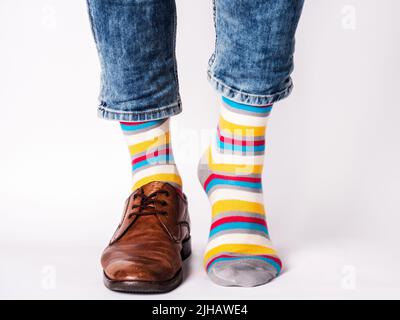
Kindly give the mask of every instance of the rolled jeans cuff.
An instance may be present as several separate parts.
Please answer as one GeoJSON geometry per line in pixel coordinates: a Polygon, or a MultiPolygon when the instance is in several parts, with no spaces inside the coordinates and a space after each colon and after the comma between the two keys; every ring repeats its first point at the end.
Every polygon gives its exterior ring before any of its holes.
{"type": "Polygon", "coordinates": [[[179,98],[177,101],[171,104],[165,106],[150,108],[144,108],[139,111],[130,111],[131,107],[130,102],[125,102],[116,109],[106,106],[102,104],[98,107],[98,116],[103,119],[110,120],[114,120],[131,122],[155,120],[167,118],[178,114],[182,112],[182,104],[179,98]]]}
{"type": "Polygon", "coordinates": [[[257,106],[262,106],[272,104],[281,100],[289,96],[293,88],[293,82],[291,78],[287,78],[286,87],[282,90],[266,95],[260,95],[248,93],[231,87],[226,84],[221,80],[217,78],[208,70],[207,77],[209,82],[216,91],[223,96],[240,103],[257,106]]]}

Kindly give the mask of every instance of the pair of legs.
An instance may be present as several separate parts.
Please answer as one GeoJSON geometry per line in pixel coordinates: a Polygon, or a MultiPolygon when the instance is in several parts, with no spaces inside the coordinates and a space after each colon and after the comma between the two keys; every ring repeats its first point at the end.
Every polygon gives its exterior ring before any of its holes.
{"type": "MultiPolygon", "coordinates": [[[[199,163],[199,178],[209,198],[212,208],[212,222],[209,241],[204,258],[204,265],[211,279],[220,285],[254,286],[266,283],[278,275],[281,269],[281,262],[270,242],[263,203],[261,178],[264,158],[266,124],[273,104],[289,95],[292,88],[291,73],[293,69],[294,37],[304,0],[214,0],[214,16],[216,32],[215,50],[209,61],[207,74],[211,84],[222,97],[220,105],[220,118],[215,135],[199,163]]],[[[169,130],[169,117],[181,112],[175,51],[176,13],[175,0],[88,0],[89,14],[101,64],[101,89],[98,113],[100,117],[119,121],[127,139],[132,159],[133,191],[153,181],[166,182],[178,190],[182,190],[182,183],[173,158],[169,130]]],[[[214,105],[210,107],[208,112],[214,112],[214,105]]]]}

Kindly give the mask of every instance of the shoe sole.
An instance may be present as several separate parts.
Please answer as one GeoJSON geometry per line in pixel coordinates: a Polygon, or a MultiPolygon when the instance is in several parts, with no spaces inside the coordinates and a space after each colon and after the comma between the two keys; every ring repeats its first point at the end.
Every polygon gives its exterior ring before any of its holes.
{"type": "MultiPolygon", "coordinates": [[[[103,281],[105,286],[109,289],[113,291],[129,293],[152,294],[156,294],[165,293],[173,290],[181,284],[183,280],[183,272],[182,267],[171,280],[164,281],[160,282],[154,281],[118,281],[112,280],[104,273],[103,281]]],[[[182,243],[181,257],[182,261],[186,260],[191,254],[191,238],[189,238],[182,243]]]]}

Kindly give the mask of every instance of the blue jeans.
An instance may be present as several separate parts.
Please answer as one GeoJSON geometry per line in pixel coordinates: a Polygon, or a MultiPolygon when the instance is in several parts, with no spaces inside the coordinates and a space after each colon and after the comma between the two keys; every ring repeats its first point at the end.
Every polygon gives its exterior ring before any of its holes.
{"type": "MultiPolygon", "coordinates": [[[[87,0],[92,28],[101,63],[101,86],[99,116],[108,119],[124,121],[139,121],[166,118],[181,112],[181,102],[179,91],[175,50],[176,28],[176,9],[174,0],[87,0]]],[[[210,83],[221,95],[238,102],[254,105],[263,105],[275,102],[289,95],[293,86],[290,76],[293,69],[294,37],[304,0],[214,0],[214,17],[216,32],[215,50],[210,59],[207,72],[210,83]]]]}

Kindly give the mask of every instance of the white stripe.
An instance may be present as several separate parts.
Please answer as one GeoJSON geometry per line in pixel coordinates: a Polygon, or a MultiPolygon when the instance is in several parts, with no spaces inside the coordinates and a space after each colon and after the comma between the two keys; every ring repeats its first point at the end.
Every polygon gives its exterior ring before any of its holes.
{"type": "Polygon", "coordinates": [[[127,143],[129,146],[153,139],[164,134],[169,131],[169,118],[168,120],[158,127],[134,134],[127,134],[125,135],[127,143]]]}
{"type": "Polygon", "coordinates": [[[216,145],[216,140],[215,137],[211,143],[211,154],[213,162],[217,164],[226,164],[249,165],[263,165],[264,163],[264,155],[251,155],[245,156],[220,152],[216,145]]]}
{"type": "Polygon", "coordinates": [[[262,204],[263,202],[263,196],[261,193],[249,192],[244,190],[224,188],[217,188],[209,195],[209,199],[212,206],[216,202],[222,200],[239,200],[258,203],[262,204]]]}
{"type": "Polygon", "coordinates": [[[245,126],[262,127],[266,126],[268,118],[269,117],[262,117],[252,116],[244,114],[236,113],[228,109],[222,104],[221,107],[221,114],[223,118],[229,122],[240,125],[245,126]]]}
{"type": "Polygon", "coordinates": [[[206,248],[206,252],[212,250],[212,249],[221,245],[232,244],[232,245],[237,244],[244,244],[264,246],[275,250],[270,240],[263,236],[256,234],[247,234],[233,233],[231,234],[223,234],[211,240],[208,244],[206,248]]]}
{"type": "Polygon", "coordinates": [[[168,164],[162,165],[163,164],[158,164],[153,166],[152,166],[138,171],[133,173],[133,177],[132,179],[133,185],[134,185],[143,178],[157,174],[178,174],[177,170],[176,165],[172,164],[168,164]]]}

